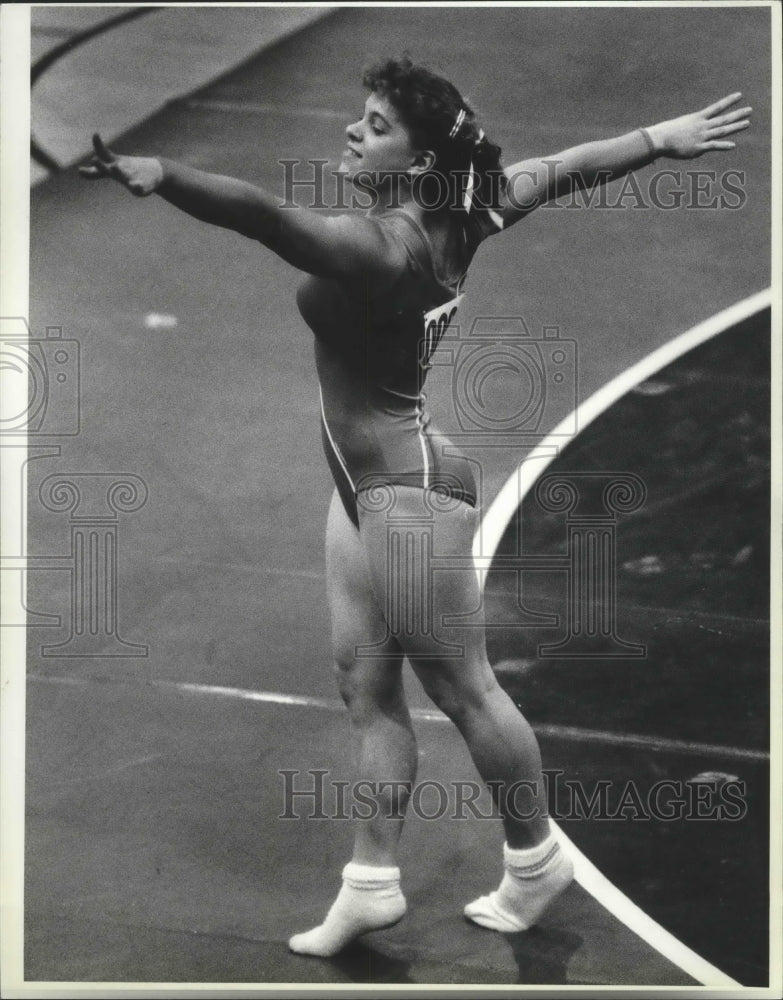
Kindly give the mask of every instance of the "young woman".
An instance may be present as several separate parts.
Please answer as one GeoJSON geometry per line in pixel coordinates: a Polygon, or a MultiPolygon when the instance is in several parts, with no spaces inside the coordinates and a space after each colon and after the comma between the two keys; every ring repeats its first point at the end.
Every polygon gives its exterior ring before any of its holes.
{"type": "Polygon", "coordinates": [[[95,136],[95,158],[80,171],[87,179],[114,178],[139,197],[155,193],[194,217],[259,241],[306,274],[297,294],[300,313],[313,332],[321,396],[323,444],[335,482],[326,535],[327,583],[337,680],[351,718],[356,776],[378,791],[372,817],[357,822],[352,860],[344,869],[342,887],[323,924],[290,940],[293,951],[322,956],[333,955],[357,935],[396,923],[405,913],[396,849],[417,766],[416,744],[400,676],[404,655],[436,705],[456,724],[483,779],[489,785],[505,828],[504,876],[497,890],[467,905],[465,915],[477,924],[504,932],[529,928],[572,878],[572,866],[549,829],[538,745],[529,725],[496,681],[486,656],[483,629],[453,624],[466,615],[474,626],[481,601],[475,574],[469,567],[478,499],[471,466],[430,423],[422,388],[433,351],[454,311],[470,261],[484,238],[504,232],[537,206],[578,189],[612,181],[661,157],[688,158],[735,147],[728,137],[748,127],[751,108],[738,107],[741,94],[733,94],[699,112],[501,170],[500,153],[478,126],[473,111],[452,84],[405,59],[381,64],[364,74],[368,97],[361,118],[349,127],[340,170],[372,204],[369,210],[330,216],[317,210],[282,208],[278,196],[241,181],[203,172],[166,159],[115,155],[95,136]],[[445,573],[432,570],[431,555],[458,568],[445,573]]]}

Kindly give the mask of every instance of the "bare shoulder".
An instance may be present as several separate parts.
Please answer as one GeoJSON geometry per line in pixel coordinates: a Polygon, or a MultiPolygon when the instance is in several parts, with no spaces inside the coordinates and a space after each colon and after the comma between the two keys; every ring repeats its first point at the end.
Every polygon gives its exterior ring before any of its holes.
{"type": "Polygon", "coordinates": [[[336,243],[345,243],[351,245],[358,250],[368,268],[381,270],[398,269],[405,264],[405,251],[397,236],[398,230],[389,216],[372,216],[357,211],[336,216],[329,217],[326,221],[336,243]]]}
{"type": "Polygon", "coordinates": [[[322,217],[324,261],[317,267],[305,267],[304,269],[338,281],[354,293],[358,291],[375,295],[385,292],[393,286],[406,269],[408,261],[405,247],[393,225],[387,225],[383,218],[356,212],[322,217]]]}

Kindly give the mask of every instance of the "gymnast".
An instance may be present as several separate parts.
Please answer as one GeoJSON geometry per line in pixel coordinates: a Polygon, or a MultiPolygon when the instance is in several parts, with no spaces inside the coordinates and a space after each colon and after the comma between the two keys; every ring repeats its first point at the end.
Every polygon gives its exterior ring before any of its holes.
{"type": "Polygon", "coordinates": [[[470,464],[432,424],[422,388],[438,341],[455,317],[471,261],[484,239],[500,236],[537,207],[553,199],[618,179],[663,157],[686,159],[735,147],[730,137],[749,126],[750,111],[737,92],[697,112],[502,169],[499,148],[484,133],[472,108],[451,83],[405,58],[376,64],[363,75],[368,96],[360,118],[346,129],[341,175],[368,199],[371,207],[335,215],[312,208],[283,208],[279,195],[242,181],[209,173],[164,158],[128,156],[112,152],[95,135],[93,160],[79,171],[87,179],[113,178],[139,197],[156,194],[193,217],[260,242],[303,274],[296,298],[303,319],[313,332],[324,450],[335,484],[326,529],[327,590],[337,682],[350,717],[355,777],[377,789],[377,807],[370,818],[356,821],[353,855],[343,871],[343,884],[322,925],[290,938],[293,952],[331,957],[360,934],[396,924],[405,914],[397,851],[417,766],[417,749],[400,673],[405,656],[431,699],[456,725],[483,780],[488,784],[504,827],[504,874],[497,888],[465,906],[465,916],[476,924],[505,933],[529,929],[573,878],[573,866],[549,825],[538,744],[529,723],[498,684],[486,656],[484,629],[447,624],[464,615],[474,624],[481,599],[475,572],[422,573],[410,562],[391,561],[386,542],[389,510],[415,527],[431,525],[437,556],[467,564],[477,525],[477,490],[470,464]],[[399,627],[399,608],[429,607],[430,619],[419,616],[417,628],[399,627]],[[510,790],[524,787],[530,794],[524,813],[510,801],[510,790]]]}

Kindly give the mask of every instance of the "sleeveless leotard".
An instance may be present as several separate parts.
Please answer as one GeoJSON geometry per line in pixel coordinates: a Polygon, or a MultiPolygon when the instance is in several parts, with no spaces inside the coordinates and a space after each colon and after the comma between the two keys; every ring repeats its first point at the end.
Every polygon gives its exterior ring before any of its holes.
{"type": "Polygon", "coordinates": [[[403,244],[408,264],[389,291],[376,296],[349,290],[337,281],[308,275],[298,290],[297,301],[302,316],[315,335],[315,359],[320,388],[322,439],[326,457],[347,515],[358,528],[357,495],[378,485],[404,485],[435,490],[476,506],[478,493],[470,462],[434,427],[426,410],[423,388],[433,351],[457,309],[460,287],[469,263],[481,239],[491,231],[472,214],[465,219],[461,250],[445,278],[436,268],[430,241],[415,220],[403,210],[390,210],[376,217],[389,237],[403,244]]]}

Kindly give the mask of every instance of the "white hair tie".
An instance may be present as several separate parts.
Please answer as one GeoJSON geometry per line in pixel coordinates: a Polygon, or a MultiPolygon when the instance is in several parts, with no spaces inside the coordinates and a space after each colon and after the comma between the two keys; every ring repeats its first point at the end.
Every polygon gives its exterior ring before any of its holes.
{"type": "Polygon", "coordinates": [[[458,133],[466,117],[466,113],[464,109],[461,109],[449,133],[448,139],[454,138],[458,133]]]}
{"type": "MultiPolygon", "coordinates": [[[[473,193],[475,185],[475,171],[473,161],[473,155],[471,155],[470,165],[468,178],[465,193],[463,199],[463,207],[467,214],[472,209],[473,193]]],[[[474,149],[484,138],[484,130],[479,128],[478,137],[474,145],[474,149]]]]}

